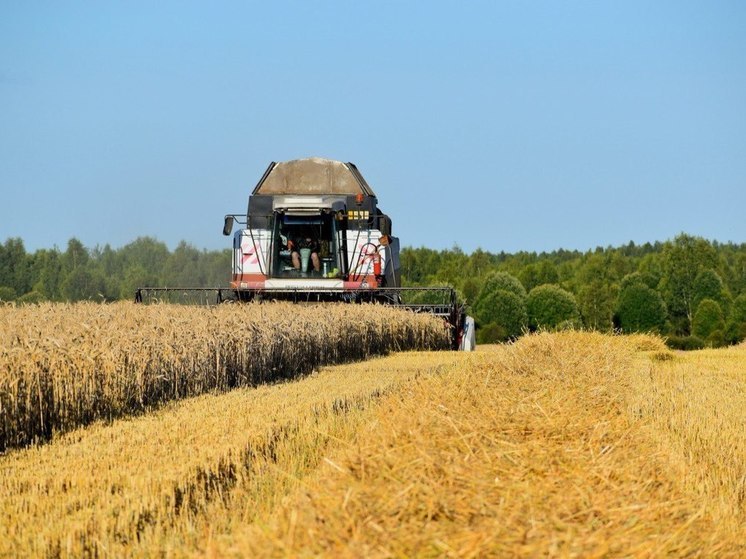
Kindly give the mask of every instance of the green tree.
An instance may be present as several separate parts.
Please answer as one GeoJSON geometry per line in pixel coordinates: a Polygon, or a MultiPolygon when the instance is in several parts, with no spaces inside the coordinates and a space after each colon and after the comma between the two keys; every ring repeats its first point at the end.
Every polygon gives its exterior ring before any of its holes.
{"type": "Polygon", "coordinates": [[[480,286],[477,280],[473,277],[468,277],[463,281],[461,290],[467,303],[471,305],[474,304],[477,299],[480,290],[480,286]]]}
{"type": "Polygon", "coordinates": [[[544,259],[539,262],[534,264],[530,264],[521,270],[518,277],[526,290],[529,291],[535,287],[544,284],[555,284],[559,283],[560,279],[559,273],[556,266],[552,261],[544,259]]]}
{"type": "Polygon", "coordinates": [[[440,284],[456,284],[460,283],[464,269],[466,268],[468,262],[468,258],[456,244],[451,250],[443,252],[441,265],[438,269],[435,275],[436,282],[440,284]]]}
{"type": "Polygon", "coordinates": [[[728,313],[732,300],[731,296],[727,291],[721,278],[718,273],[711,269],[704,269],[699,272],[696,277],[694,283],[693,305],[696,310],[703,299],[711,299],[717,302],[726,314],[728,313]]]}
{"type": "Polygon", "coordinates": [[[625,332],[649,332],[653,331],[662,332],[667,316],[666,306],[660,294],[643,283],[629,283],[625,289],[621,290],[618,298],[616,314],[618,326],[625,332]]]}
{"type": "Polygon", "coordinates": [[[126,269],[124,276],[120,284],[120,288],[119,299],[130,300],[134,299],[136,290],[145,287],[158,287],[158,279],[156,274],[147,270],[142,265],[132,265],[126,269]]]}
{"type": "Polygon", "coordinates": [[[520,281],[513,276],[505,272],[492,272],[485,277],[480,294],[480,299],[498,290],[503,290],[513,293],[524,300],[527,295],[526,291],[520,281]]]}
{"type": "MultiPolygon", "coordinates": [[[[693,321],[693,334],[698,337],[711,341],[713,341],[713,334],[719,332],[721,338],[725,329],[725,325],[723,312],[719,304],[715,301],[711,299],[703,299],[697,308],[693,321]]],[[[715,343],[710,345],[723,345],[715,343]]],[[[715,342],[720,340],[716,337],[715,342]]]]}
{"type": "Polygon", "coordinates": [[[8,238],[0,248],[0,284],[14,289],[18,295],[28,292],[31,288],[30,262],[24,247],[23,241],[19,238],[8,238]]]}
{"type": "Polygon", "coordinates": [[[35,255],[35,266],[38,271],[38,279],[34,286],[33,291],[42,295],[47,300],[55,301],[62,299],[62,283],[64,278],[62,258],[57,249],[53,250],[39,250],[35,255]]]}
{"type": "Polygon", "coordinates": [[[740,343],[746,339],[746,322],[739,323],[731,320],[726,325],[723,342],[732,345],[740,343]]]}
{"type": "Polygon", "coordinates": [[[569,292],[555,285],[548,284],[535,287],[529,293],[526,302],[530,329],[535,330],[541,328],[553,329],[566,322],[579,322],[580,314],[575,297],[569,292]]]}
{"type": "MultiPolygon", "coordinates": [[[[148,273],[159,277],[163,274],[164,268],[170,255],[170,252],[165,244],[151,237],[140,237],[121,248],[118,252],[118,259],[120,262],[120,266],[124,269],[131,267],[140,267],[148,273]]],[[[111,271],[120,273],[124,270],[113,270],[111,271]]],[[[230,254],[230,250],[226,251],[230,254]]]]}
{"type": "Polygon", "coordinates": [[[746,293],[743,293],[734,299],[731,314],[731,318],[737,322],[746,323],[746,293]]]}
{"type": "Polygon", "coordinates": [[[648,286],[654,289],[657,288],[663,275],[663,264],[660,252],[646,253],[637,266],[637,271],[644,275],[646,279],[645,281],[648,286]]]}
{"type": "Polygon", "coordinates": [[[731,308],[730,316],[727,322],[725,332],[725,342],[732,344],[738,343],[746,339],[746,293],[742,293],[734,299],[731,308]]]}
{"type": "Polygon", "coordinates": [[[634,265],[631,258],[624,254],[621,249],[609,251],[607,258],[608,276],[612,281],[619,282],[624,276],[634,271],[634,265]]]}
{"type": "Polygon", "coordinates": [[[644,285],[652,289],[655,289],[658,283],[658,279],[652,274],[637,272],[633,272],[623,277],[620,286],[620,290],[623,290],[632,285],[637,284],[644,285]]]}
{"type": "Polygon", "coordinates": [[[734,254],[732,264],[729,269],[730,273],[730,286],[731,292],[735,294],[746,293],[746,250],[742,250],[742,252],[734,254]]]}
{"type": "Polygon", "coordinates": [[[401,250],[400,256],[400,260],[403,282],[407,285],[427,285],[431,283],[438,271],[442,260],[442,253],[428,248],[410,248],[406,247],[401,250]]]}
{"type": "Polygon", "coordinates": [[[473,278],[482,276],[489,272],[493,265],[493,258],[491,254],[478,247],[469,257],[468,262],[468,266],[466,272],[467,276],[473,278]]]}
{"type": "Polygon", "coordinates": [[[67,274],[78,268],[87,266],[90,259],[90,256],[87,250],[79,240],[75,238],[71,238],[68,242],[67,249],[63,255],[62,259],[63,265],[63,271],[67,274]]]}
{"type": "Polygon", "coordinates": [[[188,243],[181,241],[177,247],[167,260],[164,270],[164,284],[173,287],[202,287],[207,285],[205,271],[201,265],[203,258],[203,254],[197,249],[188,243]]]}
{"type": "Polygon", "coordinates": [[[77,238],[71,238],[68,242],[67,248],[62,257],[62,277],[60,285],[60,290],[62,298],[69,301],[92,300],[101,300],[104,289],[103,278],[94,272],[89,265],[91,261],[90,254],[83,244],[77,238]]]}
{"type": "Polygon", "coordinates": [[[480,326],[489,326],[485,330],[491,333],[493,339],[487,340],[483,336],[479,338],[484,342],[500,341],[517,338],[527,326],[527,316],[526,305],[523,299],[513,292],[500,289],[496,289],[484,296],[476,308],[476,313],[480,326]]]}
{"type": "Polygon", "coordinates": [[[103,248],[96,246],[91,252],[91,269],[95,271],[103,280],[103,289],[102,294],[107,301],[119,299],[121,294],[123,278],[125,275],[125,268],[123,264],[123,260],[118,253],[107,244],[103,248]]]}
{"type": "Polygon", "coordinates": [[[684,234],[680,234],[671,242],[666,243],[663,250],[664,268],[663,289],[666,294],[669,311],[674,317],[678,315],[685,319],[686,333],[691,332],[694,313],[695,283],[697,276],[702,270],[717,268],[717,252],[711,244],[704,239],[684,234]]]}
{"type": "Polygon", "coordinates": [[[586,327],[593,330],[606,331],[611,329],[616,295],[616,290],[614,285],[610,285],[606,282],[601,280],[594,280],[587,284],[582,286],[578,295],[578,302],[583,320],[586,327]]]}
{"type": "Polygon", "coordinates": [[[62,283],[62,294],[65,299],[69,301],[94,300],[103,301],[104,280],[101,275],[91,271],[85,266],[76,266],[65,278],[62,283]]]}

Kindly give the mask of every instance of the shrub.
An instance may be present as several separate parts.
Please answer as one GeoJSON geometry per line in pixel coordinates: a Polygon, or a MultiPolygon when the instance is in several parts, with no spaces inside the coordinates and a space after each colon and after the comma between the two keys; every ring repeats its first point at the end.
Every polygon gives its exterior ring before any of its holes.
{"type": "Polygon", "coordinates": [[[697,308],[692,325],[692,333],[697,336],[703,339],[707,339],[714,332],[718,330],[722,333],[725,329],[723,312],[719,304],[715,301],[711,299],[703,299],[697,308]]]}
{"type": "Polygon", "coordinates": [[[476,308],[477,317],[482,325],[493,325],[490,335],[495,335],[495,328],[499,328],[501,333],[500,338],[492,341],[502,341],[519,337],[527,325],[528,319],[526,305],[523,299],[514,293],[503,290],[496,290],[483,297],[476,308]]]}
{"type": "Polygon", "coordinates": [[[543,328],[553,329],[567,321],[580,321],[580,314],[576,300],[572,294],[556,285],[546,284],[533,288],[527,298],[527,307],[529,326],[532,330],[543,328]]]}
{"type": "Polygon", "coordinates": [[[7,301],[11,301],[16,299],[17,294],[14,288],[6,286],[0,286],[0,302],[7,301]]]}
{"type": "Polygon", "coordinates": [[[478,343],[483,344],[497,343],[505,340],[507,336],[505,328],[495,323],[489,323],[477,330],[477,335],[478,343]]]}
{"type": "Polygon", "coordinates": [[[704,341],[700,338],[695,336],[671,336],[666,339],[666,345],[672,349],[689,351],[687,350],[698,350],[705,347],[704,341]]]}
{"type": "Polygon", "coordinates": [[[616,315],[619,327],[626,332],[646,332],[653,331],[660,332],[664,327],[667,315],[665,303],[659,293],[641,282],[633,282],[621,291],[618,298],[616,315]]]}
{"type": "Polygon", "coordinates": [[[713,348],[722,347],[726,345],[725,338],[723,330],[718,329],[710,333],[706,340],[706,345],[713,348]]]}
{"type": "Polygon", "coordinates": [[[746,339],[746,322],[739,322],[732,320],[727,323],[724,335],[724,340],[726,344],[735,345],[746,339]]]}

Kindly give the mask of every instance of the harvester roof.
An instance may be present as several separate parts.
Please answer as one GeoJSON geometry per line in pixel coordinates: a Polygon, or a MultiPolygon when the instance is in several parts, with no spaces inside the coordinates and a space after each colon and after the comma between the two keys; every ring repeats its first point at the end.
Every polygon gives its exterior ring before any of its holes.
{"type": "Polygon", "coordinates": [[[262,178],[254,189],[253,194],[269,195],[320,195],[324,194],[355,195],[359,193],[369,196],[376,196],[354,164],[314,157],[277,163],[272,162],[262,178]]]}

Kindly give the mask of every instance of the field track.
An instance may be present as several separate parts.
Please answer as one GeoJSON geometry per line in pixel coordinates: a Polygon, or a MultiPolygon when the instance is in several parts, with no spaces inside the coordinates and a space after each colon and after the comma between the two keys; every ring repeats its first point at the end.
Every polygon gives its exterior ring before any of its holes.
{"type": "Polygon", "coordinates": [[[8,452],[0,458],[1,555],[204,556],[486,556],[744,556],[745,490],[746,348],[674,354],[653,337],[620,338],[580,333],[528,336],[512,346],[488,346],[473,354],[441,352],[400,353],[355,364],[324,368],[300,381],[200,396],[172,403],[153,413],[77,429],[42,446],[8,452]]]}

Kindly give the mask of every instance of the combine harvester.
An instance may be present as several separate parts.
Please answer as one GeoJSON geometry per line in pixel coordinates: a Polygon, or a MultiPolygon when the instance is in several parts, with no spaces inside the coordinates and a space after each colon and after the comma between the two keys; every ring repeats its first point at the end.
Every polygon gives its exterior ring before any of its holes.
{"type": "Polygon", "coordinates": [[[452,334],[452,349],[474,349],[474,324],[451,287],[410,288],[401,286],[399,264],[399,240],[392,235],[392,220],[381,211],[375,194],[354,164],[318,158],[310,158],[270,164],[250,196],[247,214],[230,214],[225,217],[224,235],[230,235],[236,222],[243,226],[233,234],[232,282],[227,288],[138,288],[135,301],[184,299],[193,293],[214,293],[216,302],[283,300],[297,302],[346,302],[353,303],[376,302],[440,316],[449,324],[452,334]]]}

